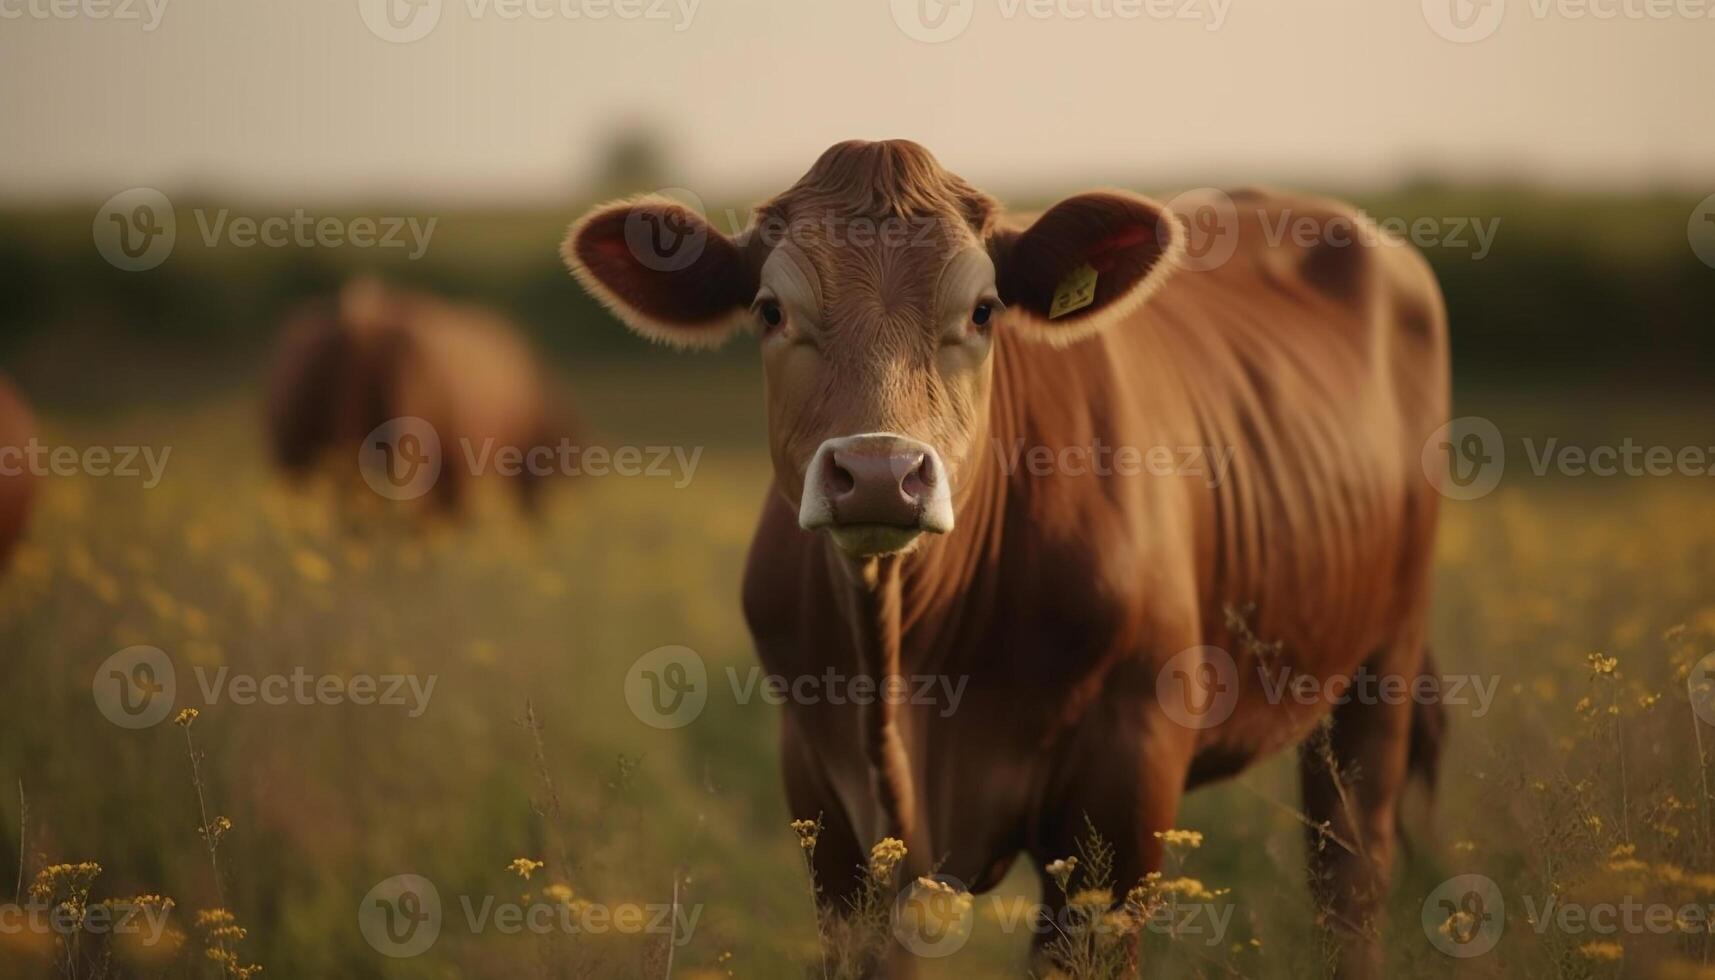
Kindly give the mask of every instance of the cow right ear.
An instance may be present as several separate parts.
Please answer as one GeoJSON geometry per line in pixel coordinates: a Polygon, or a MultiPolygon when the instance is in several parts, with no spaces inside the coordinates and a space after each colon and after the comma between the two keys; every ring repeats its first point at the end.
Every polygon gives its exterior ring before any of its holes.
{"type": "Polygon", "coordinates": [[[758,288],[758,274],[739,245],[713,227],[695,210],[665,197],[648,196],[600,205],[571,226],[561,250],[564,260],[583,287],[643,337],[679,347],[716,347],[748,321],[748,308],[758,288]]]}
{"type": "Polygon", "coordinates": [[[1122,320],[1155,293],[1172,274],[1184,249],[1184,233],[1177,220],[1164,206],[1126,191],[1101,191],[1077,195],[1057,203],[1023,231],[1001,230],[990,235],[988,246],[995,263],[1005,329],[1058,347],[1074,343],[1122,320]]]}

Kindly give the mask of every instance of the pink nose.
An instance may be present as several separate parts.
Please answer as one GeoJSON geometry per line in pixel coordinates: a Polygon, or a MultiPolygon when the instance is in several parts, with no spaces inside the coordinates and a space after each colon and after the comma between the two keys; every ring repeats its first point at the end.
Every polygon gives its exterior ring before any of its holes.
{"type": "Polygon", "coordinates": [[[840,448],[818,455],[824,470],[821,483],[833,522],[837,524],[875,524],[916,527],[926,504],[933,495],[938,476],[927,449],[872,444],[840,448]]]}
{"type": "Polygon", "coordinates": [[[799,523],[806,529],[876,526],[942,533],[952,530],[953,518],[947,477],[939,456],[928,444],[891,433],[874,433],[829,439],[820,446],[807,469],[799,523]]]}

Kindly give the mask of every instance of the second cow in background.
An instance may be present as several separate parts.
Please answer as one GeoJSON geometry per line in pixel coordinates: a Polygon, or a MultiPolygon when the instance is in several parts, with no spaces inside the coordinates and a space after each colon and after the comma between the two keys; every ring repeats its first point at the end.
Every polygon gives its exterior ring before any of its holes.
{"type": "Polygon", "coordinates": [[[361,463],[372,487],[394,499],[425,497],[436,510],[450,514],[463,509],[473,478],[490,472],[513,480],[521,507],[533,509],[544,470],[523,461],[548,459],[572,437],[572,417],[538,363],[534,352],[512,324],[492,310],[390,286],[373,279],[358,279],[345,286],[338,295],[306,304],[288,319],[272,363],[267,405],[269,436],[275,461],[289,473],[300,476],[331,460],[337,468],[361,463]]]}

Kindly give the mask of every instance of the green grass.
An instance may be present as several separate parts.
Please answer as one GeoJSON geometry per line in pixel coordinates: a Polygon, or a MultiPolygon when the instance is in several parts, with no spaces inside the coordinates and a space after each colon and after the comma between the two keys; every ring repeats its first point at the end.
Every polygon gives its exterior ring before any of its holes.
{"type": "MultiPolygon", "coordinates": [[[[815,919],[776,773],[776,708],[734,702],[721,671],[754,663],[737,602],[739,570],[769,473],[748,371],[701,373],[682,359],[650,372],[580,374],[579,395],[607,440],[706,445],[695,480],[583,479],[552,494],[541,522],[527,525],[490,500],[473,523],[419,533],[331,484],[292,491],[266,470],[247,397],[74,417],[47,414],[48,439],[75,445],[143,441],[174,446],[165,481],[152,491],[122,479],[50,478],[27,542],[0,591],[0,689],[9,694],[0,747],[0,881],[18,865],[19,780],[27,802],[24,880],[51,861],[99,861],[95,897],[163,892],[178,901],[173,924],[191,935],[178,960],[120,955],[117,973],[175,976],[202,962],[191,912],[217,904],[181,727],[124,730],[103,719],[90,693],[96,667],[117,650],[139,642],[164,648],[177,663],[181,706],[197,700],[191,666],[223,664],[242,672],[435,673],[438,686],[420,718],[391,707],[204,705],[193,726],[211,810],[234,823],[219,849],[226,904],[249,931],[238,948],[272,977],[660,976],[659,939],[468,934],[455,896],[515,898],[561,880],[591,902],[666,902],[673,893],[702,911],[691,941],[675,953],[674,976],[801,977],[814,964],[815,919]],[[640,654],[669,643],[694,647],[718,678],[703,716],[683,730],[657,731],[632,716],[621,693],[627,669],[640,654]],[[377,955],[358,932],[358,905],[373,884],[404,871],[433,879],[449,914],[431,952],[399,961],[377,955]],[[506,869],[519,856],[549,862],[527,882],[506,869]],[[528,702],[539,720],[544,767],[523,720],[528,702]]],[[[1445,507],[1435,638],[1443,671],[1500,675],[1499,703],[1481,719],[1457,711],[1433,833],[1420,828],[1392,901],[1389,962],[1399,976],[1618,975],[1578,946],[1609,937],[1625,945],[1627,978],[1709,956],[1708,937],[1538,935],[1523,918],[1525,894],[1715,901],[1703,884],[1670,883],[1661,867],[1712,871],[1685,670],[1715,646],[1715,498],[1695,479],[1554,482],[1521,476],[1487,499],[1445,507]],[[1507,932],[1496,952],[1457,964],[1431,948],[1419,921],[1423,899],[1442,878],[1469,870],[1493,877],[1508,895],[1507,932]],[[1618,678],[1592,678],[1588,654],[1618,656],[1618,678]],[[1615,848],[1631,844],[1646,872],[1615,871],[1615,848]]],[[[1283,758],[1189,798],[1179,823],[1207,835],[1183,870],[1231,894],[1233,925],[1217,947],[1152,943],[1150,976],[1224,975],[1313,976],[1319,956],[1305,889],[1293,761],[1283,758]]],[[[971,942],[929,976],[1001,976],[1023,970],[1024,937],[1002,933],[980,898],[971,942]]],[[[29,937],[0,936],[0,974],[52,972],[29,937]]],[[[1031,897],[1035,885],[1017,868],[1001,892],[1031,897]]]]}

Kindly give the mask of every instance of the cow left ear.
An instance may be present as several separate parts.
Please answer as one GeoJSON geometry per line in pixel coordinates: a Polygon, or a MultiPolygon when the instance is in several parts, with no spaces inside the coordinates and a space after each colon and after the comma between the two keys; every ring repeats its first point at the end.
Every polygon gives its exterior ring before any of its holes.
{"type": "Polygon", "coordinates": [[[1184,231],[1165,206],[1123,190],[1079,194],[1053,206],[1024,231],[1000,230],[991,235],[988,248],[996,266],[997,289],[1006,308],[1001,327],[1058,346],[1074,343],[1126,317],[1163,285],[1172,272],[1184,248],[1184,231]]]}

